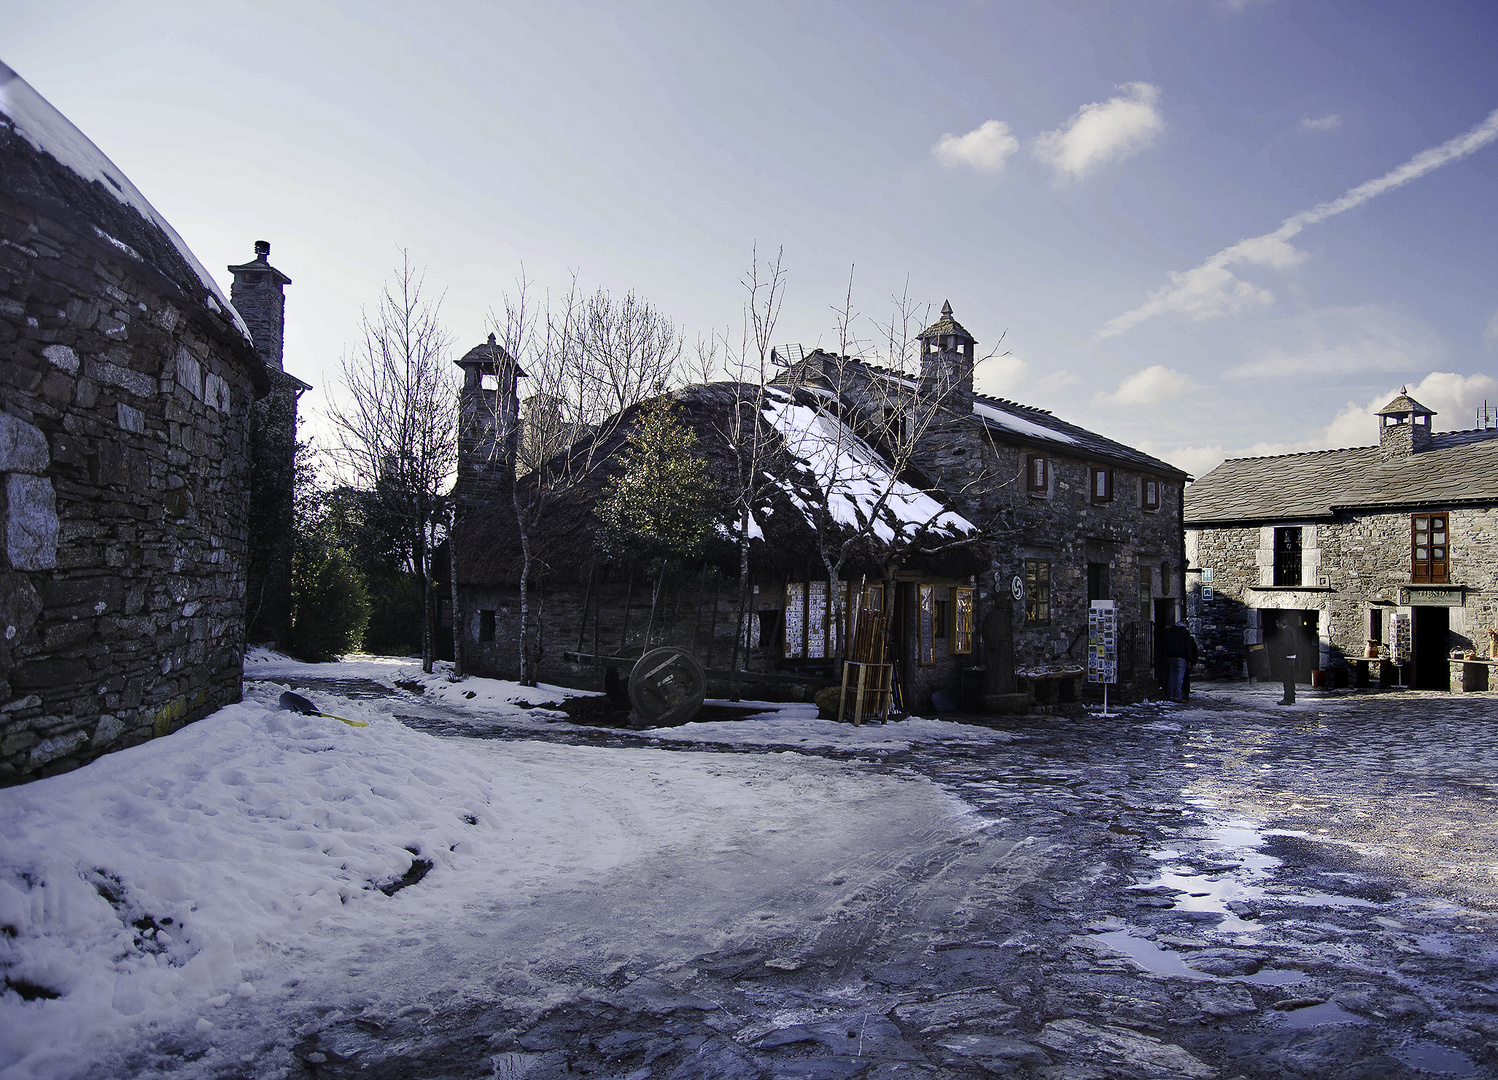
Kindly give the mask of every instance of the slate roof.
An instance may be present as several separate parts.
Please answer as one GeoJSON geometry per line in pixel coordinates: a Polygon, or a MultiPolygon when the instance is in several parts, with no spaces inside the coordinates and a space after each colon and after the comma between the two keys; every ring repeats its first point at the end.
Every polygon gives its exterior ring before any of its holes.
{"type": "Polygon", "coordinates": [[[1388,459],[1374,446],[1280,456],[1228,460],[1187,488],[1185,495],[1185,525],[1331,517],[1338,511],[1403,507],[1498,504],[1498,429],[1432,433],[1429,449],[1388,459]]]}
{"type": "Polygon", "coordinates": [[[1049,411],[982,394],[974,394],[974,416],[992,432],[1009,440],[1041,445],[1037,440],[1051,441],[1043,432],[1028,436],[1003,423],[1003,416],[984,415],[980,405],[1036,426],[1053,435],[1054,441],[1069,444],[1066,453],[1070,456],[1132,467],[1167,478],[1185,480],[1188,474],[1179,468],[1136,449],[1060,419],[1049,411]]]}

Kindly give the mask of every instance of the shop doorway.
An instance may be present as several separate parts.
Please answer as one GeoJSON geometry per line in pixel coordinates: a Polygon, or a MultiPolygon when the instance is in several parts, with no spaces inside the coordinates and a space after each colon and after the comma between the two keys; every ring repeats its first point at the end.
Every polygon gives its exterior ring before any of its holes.
{"type": "Polygon", "coordinates": [[[1176,621],[1174,600],[1156,598],[1154,602],[1153,615],[1153,652],[1154,668],[1158,686],[1162,694],[1166,692],[1168,681],[1168,660],[1165,649],[1165,631],[1176,621]]]}
{"type": "Polygon", "coordinates": [[[1259,609],[1259,618],[1269,662],[1271,681],[1282,681],[1285,677],[1285,653],[1295,654],[1293,677],[1296,683],[1310,683],[1312,671],[1320,665],[1320,650],[1318,629],[1319,611],[1312,610],[1259,609]]]}
{"type": "Polygon", "coordinates": [[[1412,609],[1413,686],[1417,689],[1450,691],[1450,669],[1448,657],[1449,627],[1449,609],[1445,607],[1417,606],[1412,609]]]}

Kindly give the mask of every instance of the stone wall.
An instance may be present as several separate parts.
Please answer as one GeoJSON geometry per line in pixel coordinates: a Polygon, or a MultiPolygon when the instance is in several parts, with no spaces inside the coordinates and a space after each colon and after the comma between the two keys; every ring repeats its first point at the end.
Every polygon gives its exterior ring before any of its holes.
{"type": "MultiPolygon", "coordinates": [[[[1277,522],[1269,525],[1206,526],[1186,530],[1193,568],[1212,568],[1214,599],[1202,602],[1199,576],[1193,579],[1193,627],[1215,673],[1241,677],[1246,674],[1246,643],[1259,641],[1259,609],[1316,610],[1321,641],[1318,667],[1344,667],[1348,657],[1362,656],[1369,632],[1371,610],[1376,607],[1389,614],[1411,611],[1400,591],[1411,585],[1411,514],[1418,510],[1439,511],[1445,508],[1433,505],[1395,512],[1343,513],[1330,520],[1277,522]],[[1271,536],[1275,527],[1301,526],[1303,546],[1303,587],[1273,587],[1271,536]]],[[[1483,657],[1490,653],[1486,628],[1498,625],[1498,507],[1449,509],[1451,584],[1466,587],[1451,594],[1449,648],[1473,648],[1483,657]]]]}
{"type": "Polygon", "coordinates": [[[0,186],[0,381],[5,389],[0,436],[5,554],[0,580],[0,784],[63,771],[105,752],[159,736],[239,698],[242,669],[248,413],[255,390],[254,356],[230,325],[130,245],[111,238],[67,210],[90,194],[83,186],[59,200],[14,197],[15,183],[0,186]]]}

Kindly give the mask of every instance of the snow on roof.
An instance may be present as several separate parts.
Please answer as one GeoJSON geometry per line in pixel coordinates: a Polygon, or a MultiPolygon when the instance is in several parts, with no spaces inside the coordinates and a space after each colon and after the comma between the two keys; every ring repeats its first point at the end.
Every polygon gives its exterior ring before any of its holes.
{"type": "MultiPolygon", "coordinates": [[[[175,230],[113,162],[74,125],[12,69],[0,60],[0,114],[8,117],[14,130],[39,152],[46,154],[87,182],[95,182],[121,203],[135,210],[164,233],[209,292],[207,307],[229,317],[248,342],[251,338],[248,328],[219,286],[175,230]]],[[[124,248],[121,242],[101,233],[104,239],[124,248]]]]}
{"type": "MultiPolygon", "coordinates": [[[[824,499],[826,508],[837,523],[857,530],[872,518],[873,534],[887,544],[907,528],[924,528],[953,534],[974,532],[978,527],[925,493],[894,477],[889,466],[868,444],[839,419],[822,410],[797,403],[781,392],[767,394],[766,412],[790,454],[801,461],[824,499]],[[877,517],[875,509],[882,497],[886,500],[877,517]]],[[[812,508],[790,487],[786,491],[804,514],[812,508]]]]}
{"type": "Polygon", "coordinates": [[[1018,416],[1008,411],[980,401],[975,401],[973,407],[975,414],[990,422],[1022,435],[1076,445],[1078,440],[1069,435],[1018,416]]]}

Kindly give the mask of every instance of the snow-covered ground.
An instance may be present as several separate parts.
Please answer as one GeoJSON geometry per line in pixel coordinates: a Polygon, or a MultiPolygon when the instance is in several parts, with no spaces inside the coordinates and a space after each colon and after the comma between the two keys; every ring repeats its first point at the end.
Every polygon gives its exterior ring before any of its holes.
{"type": "MultiPolygon", "coordinates": [[[[394,700],[311,694],[321,707],[368,727],[276,710],[274,686],[251,687],[247,699],[165,738],[108,756],[74,772],[0,792],[0,973],[0,1080],[98,1074],[97,1063],[157,1030],[196,1033],[203,1075],[263,1048],[265,1016],[293,1017],[310,1005],[399,1010],[505,980],[544,1000],[547,965],[612,962],[720,947],[747,925],[759,933],[804,921],[810,908],[832,909],[880,868],[972,827],[961,805],[924,780],[874,775],[849,765],[793,753],[747,755],[432,737],[391,719],[394,700]],[[427,863],[431,868],[417,884],[394,888],[427,863]]],[[[259,651],[247,662],[247,679],[327,678],[418,681],[447,706],[547,723],[512,703],[554,701],[571,690],[421,675],[417,662],[362,657],[334,665],[305,665],[259,651]]],[[[919,720],[859,729],[816,720],[804,709],[766,706],[767,713],[740,723],[691,725],[650,735],[711,741],[895,747],[941,735],[1004,738],[982,729],[919,720]]]]}

